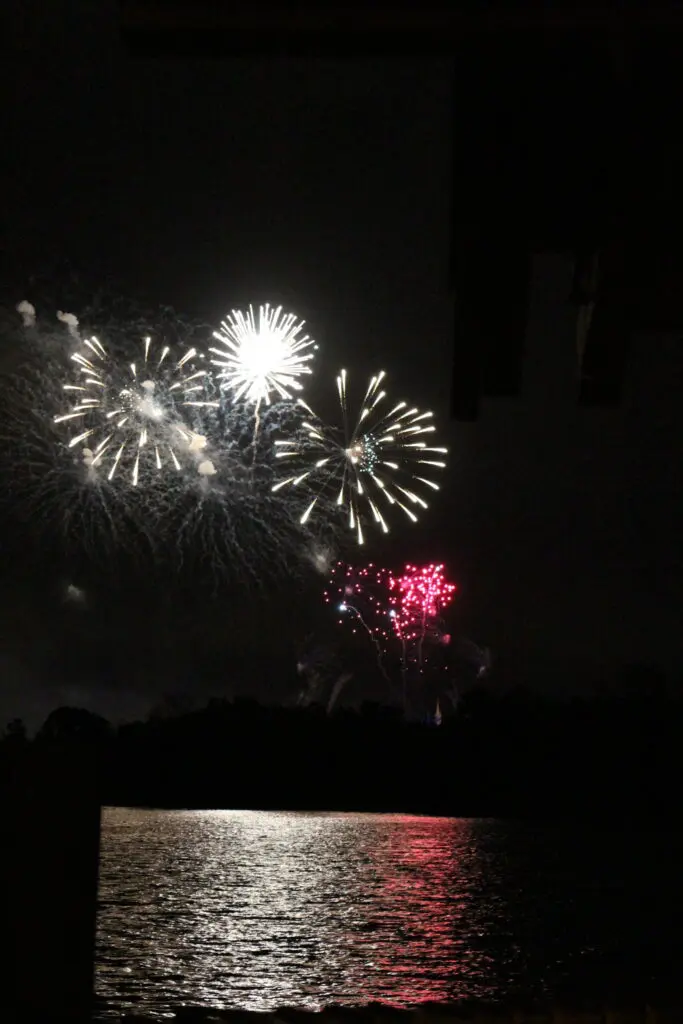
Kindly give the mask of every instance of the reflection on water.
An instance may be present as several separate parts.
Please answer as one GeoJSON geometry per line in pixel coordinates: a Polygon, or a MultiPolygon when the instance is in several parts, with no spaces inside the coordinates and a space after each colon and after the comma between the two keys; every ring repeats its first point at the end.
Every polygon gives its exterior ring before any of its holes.
{"type": "Polygon", "coordinates": [[[268,1010],[287,1005],[314,1008],[333,1002],[358,1004],[379,999],[402,1006],[427,1000],[496,999],[520,992],[533,997],[559,993],[564,984],[589,995],[629,973],[632,981],[665,985],[675,974],[679,952],[671,943],[677,911],[678,860],[669,842],[636,841],[489,821],[392,816],[253,812],[163,812],[110,809],[103,816],[97,975],[98,994],[112,1007],[157,1014],[181,1004],[268,1010]],[[656,861],[657,871],[647,871],[643,857],[656,861]]]}

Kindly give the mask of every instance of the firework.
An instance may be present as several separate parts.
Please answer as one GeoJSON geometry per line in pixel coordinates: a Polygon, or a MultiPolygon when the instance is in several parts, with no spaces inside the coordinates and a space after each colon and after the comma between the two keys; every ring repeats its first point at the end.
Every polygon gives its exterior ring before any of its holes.
{"type": "Polygon", "coordinates": [[[429,507],[423,493],[439,490],[439,484],[432,479],[433,471],[444,469],[446,448],[429,446],[423,438],[435,432],[433,413],[420,411],[401,402],[384,411],[387,394],[382,385],[385,375],[383,371],[371,378],[356,420],[349,417],[346,370],[342,370],[336,380],[343,423],[342,429],[327,427],[300,398],[299,403],[312,418],[304,424],[304,439],[276,441],[278,458],[287,460],[292,465],[300,464],[298,471],[275,484],[275,489],[303,486],[314,493],[302,516],[303,524],[307,521],[320,501],[330,494],[337,505],[345,509],[350,529],[355,531],[359,545],[364,543],[364,521],[372,521],[386,533],[389,529],[387,514],[391,507],[399,508],[413,523],[417,521],[419,511],[429,507]]]}
{"type": "Polygon", "coordinates": [[[352,621],[352,631],[356,632],[356,622],[375,639],[388,642],[392,634],[392,610],[389,606],[389,588],[392,577],[390,570],[370,564],[364,567],[355,567],[339,561],[332,570],[328,585],[323,595],[325,603],[331,605],[340,616],[338,620],[340,624],[346,620],[352,621]]]}
{"type": "Polygon", "coordinates": [[[451,637],[440,629],[439,622],[444,611],[452,601],[458,587],[445,579],[444,566],[440,564],[431,564],[419,567],[407,563],[401,576],[391,578],[389,585],[393,595],[391,601],[395,614],[392,620],[396,634],[403,644],[421,644],[429,634],[434,634],[438,641],[448,643],[451,637]]]}
{"type": "Polygon", "coordinates": [[[67,423],[76,428],[67,448],[78,448],[89,475],[96,476],[101,467],[110,481],[120,472],[136,487],[144,473],[159,473],[166,469],[178,471],[190,464],[202,478],[211,475],[216,470],[206,454],[206,437],[193,429],[188,422],[199,410],[218,406],[219,402],[207,400],[206,387],[208,371],[196,367],[200,357],[195,348],[190,348],[176,361],[168,344],[157,350],[149,336],[143,340],[141,357],[124,366],[109,354],[99,340],[93,337],[84,341],[71,358],[76,367],[75,381],[64,385],[64,391],[76,401],[69,411],[53,417],[56,424],[67,423]]]}
{"type": "Polygon", "coordinates": [[[447,579],[444,566],[440,564],[405,565],[399,574],[371,564],[359,568],[339,561],[332,571],[323,599],[336,614],[337,623],[352,634],[367,635],[376,650],[378,667],[383,676],[392,686],[397,683],[401,686],[404,712],[409,715],[428,705],[433,709],[435,700],[447,701],[453,709],[457,708],[461,687],[469,687],[484,675],[491,663],[490,652],[461,637],[454,638],[447,628],[443,615],[454,599],[458,587],[447,579]]]}
{"type": "Polygon", "coordinates": [[[302,334],[304,323],[290,313],[283,313],[282,307],[272,308],[267,304],[260,307],[257,319],[251,306],[248,313],[233,311],[213,337],[223,346],[209,350],[217,357],[211,361],[219,368],[219,376],[225,388],[229,389],[237,399],[244,398],[258,409],[261,404],[270,404],[273,393],[281,399],[291,399],[293,391],[303,390],[298,377],[312,372],[309,364],[317,347],[308,335],[302,334]]]}
{"type": "Polygon", "coordinates": [[[171,559],[174,567],[216,587],[239,581],[253,589],[277,576],[290,578],[306,571],[308,552],[326,576],[334,559],[331,532],[301,526],[307,496],[272,493],[281,465],[275,459],[274,437],[299,436],[303,412],[294,402],[274,402],[261,410],[259,437],[253,444],[254,406],[220,385],[204,340],[210,330],[204,325],[184,323],[170,309],[158,314],[123,306],[97,308],[22,327],[22,319],[34,316],[27,302],[0,329],[11,343],[3,346],[2,382],[5,399],[0,415],[0,473],[13,482],[0,497],[0,511],[19,521],[35,541],[68,554],[70,573],[84,554],[99,572],[121,561],[110,557],[114,549],[153,569],[160,560],[171,559]]]}
{"type": "Polygon", "coordinates": [[[328,586],[323,595],[326,603],[334,606],[340,624],[348,622],[354,635],[360,628],[365,632],[375,647],[378,667],[385,678],[389,679],[384,663],[384,657],[393,633],[392,621],[394,612],[389,603],[390,570],[372,564],[359,568],[339,562],[332,571],[328,586]]]}
{"type": "Polygon", "coordinates": [[[401,644],[401,670],[404,710],[408,715],[409,703],[409,674],[416,672],[422,679],[425,669],[424,643],[443,645],[445,638],[447,647],[451,638],[443,629],[442,614],[451,602],[457,587],[445,579],[444,566],[440,564],[429,564],[421,567],[406,563],[402,573],[389,581],[390,601],[393,613],[392,623],[395,634],[401,644]]]}

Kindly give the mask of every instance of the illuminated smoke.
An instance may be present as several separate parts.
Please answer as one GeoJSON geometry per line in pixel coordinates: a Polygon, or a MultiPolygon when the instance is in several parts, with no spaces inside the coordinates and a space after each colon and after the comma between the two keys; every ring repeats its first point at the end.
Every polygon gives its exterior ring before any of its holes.
{"type": "MultiPolygon", "coordinates": [[[[63,386],[64,392],[75,400],[68,411],[54,417],[55,424],[67,423],[75,429],[67,442],[69,448],[81,446],[85,464],[91,472],[102,468],[109,482],[119,473],[124,473],[128,481],[135,487],[151,474],[176,473],[185,465],[196,461],[207,445],[207,437],[191,428],[190,415],[194,411],[218,406],[219,402],[208,400],[206,392],[208,371],[198,366],[199,353],[192,347],[174,359],[169,345],[156,352],[150,336],[143,340],[141,358],[126,364],[110,355],[98,339],[94,337],[86,340],[71,358],[76,367],[73,381],[63,386]]],[[[201,465],[214,467],[209,460],[202,460],[201,465]]]]}
{"type": "Polygon", "coordinates": [[[75,340],[80,340],[80,335],[78,330],[79,322],[78,318],[74,314],[57,311],[57,319],[66,325],[69,333],[75,340]]]}
{"type": "Polygon", "coordinates": [[[36,311],[33,305],[25,299],[16,305],[16,311],[19,312],[22,317],[23,325],[26,329],[35,326],[36,322],[36,311]]]}

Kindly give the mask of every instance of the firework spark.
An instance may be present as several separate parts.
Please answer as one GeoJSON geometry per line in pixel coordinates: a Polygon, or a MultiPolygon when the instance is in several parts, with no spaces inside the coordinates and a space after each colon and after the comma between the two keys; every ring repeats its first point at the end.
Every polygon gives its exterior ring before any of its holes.
{"type": "Polygon", "coordinates": [[[317,347],[313,339],[302,333],[304,325],[293,313],[283,313],[282,307],[273,308],[267,304],[260,307],[257,320],[252,307],[247,314],[236,310],[222,323],[220,331],[214,332],[214,337],[223,347],[209,350],[217,357],[211,361],[218,367],[223,386],[233,392],[236,399],[244,398],[258,409],[261,404],[270,404],[273,393],[281,399],[291,399],[293,391],[303,390],[298,377],[312,372],[309,364],[317,347]]]}
{"type": "Polygon", "coordinates": [[[390,532],[386,516],[390,507],[399,508],[413,522],[417,521],[419,511],[429,507],[422,493],[439,490],[439,484],[432,479],[433,471],[444,469],[446,448],[428,446],[423,437],[436,431],[432,412],[422,412],[402,401],[383,412],[387,395],[382,386],[385,375],[384,370],[371,378],[357,418],[352,422],[349,418],[346,371],[342,370],[336,380],[343,421],[343,429],[327,427],[300,398],[299,402],[312,418],[304,424],[304,440],[276,440],[278,458],[302,463],[300,471],[278,482],[273,489],[306,484],[314,493],[301,518],[304,524],[328,492],[332,491],[336,505],[345,508],[350,529],[355,531],[359,545],[364,543],[364,522],[369,519],[385,532],[390,532]]]}
{"type": "Polygon", "coordinates": [[[157,355],[150,336],[143,341],[142,358],[131,362],[125,370],[117,360],[111,357],[98,339],[93,337],[84,341],[78,351],[71,357],[77,368],[75,382],[64,385],[64,389],[76,402],[68,411],[54,417],[54,423],[70,423],[78,429],[68,442],[68,448],[80,448],[84,465],[93,476],[100,467],[106,467],[107,478],[111,481],[119,471],[126,472],[131,483],[136,487],[145,473],[159,473],[166,469],[178,471],[189,462],[203,478],[210,474],[213,467],[205,452],[206,437],[189,426],[187,420],[192,413],[207,407],[216,407],[220,403],[207,400],[205,388],[208,370],[197,369],[195,360],[199,358],[196,348],[190,348],[175,362],[169,346],[165,345],[157,355]]]}

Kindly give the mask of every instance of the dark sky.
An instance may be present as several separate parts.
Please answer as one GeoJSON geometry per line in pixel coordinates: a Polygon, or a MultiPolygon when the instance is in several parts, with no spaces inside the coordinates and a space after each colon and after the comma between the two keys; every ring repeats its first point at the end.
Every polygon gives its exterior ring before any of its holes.
{"type": "MultiPolygon", "coordinates": [[[[321,345],[316,390],[344,364],[360,378],[380,367],[390,369],[395,388],[436,409],[453,456],[442,498],[418,525],[397,531],[393,557],[444,559],[461,584],[460,621],[467,634],[491,647],[507,672],[556,692],[584,684],[624,663],[642,660],[680,669],[680,546],[682,357],[679,337],[636,337],[627,377],[625,402],[618,412],[577,409],[574,312],[567,302],[572,273],[569,257],[543,256],[535,261],[523,394],[518,400],[488,400],[474,425],[448,421],[454,305],[448,281],[451,210],[452,68],[448,60],[224,60],[132,58],[121,47],[115,3],[61,2],[44,7],[34,0],[18,5],[10,60],[6,64],[5,168],[10,174],[4,193],[10,217],[3,249],[11,273],[41,271],[51,259],[65,257],[95,281],[114,274],[150,299],[213,321],[240,303],[281,300],[306,318],[321,345]]],[[[36,597],[27,583],[19,600],[15,580],[5,585],[5,614],[6,715],[48,683],[50,659],[26,658],[26,649],[54,652],[87,632],[102,651],[115,643],[106,595],[98,595],[98,624],[69,621],[70,612],[34,616],[36,597]],[[22,642],[8,622],[31,620],[22,642]]],[[[98,654],[68,700],[103,682],[130,696],[151,685],[138,657],[143,631],[131,643],[131,673],[107,672],[107,654],[98,654]]],[[[198,637],[224,617],[166,597],[163,620],[198,637]]],[[[231,643],[227,625],[221,643],[231,643]]]]}

